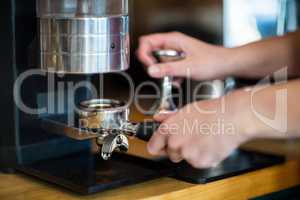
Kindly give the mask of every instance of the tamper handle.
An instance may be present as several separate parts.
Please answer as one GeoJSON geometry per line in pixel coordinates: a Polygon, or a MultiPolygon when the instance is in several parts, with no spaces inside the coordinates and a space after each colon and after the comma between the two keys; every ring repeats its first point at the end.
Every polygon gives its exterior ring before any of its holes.
{"type": "Polygon", "coordinates": [[[135,135],[135,137],[141,140],[148,142],[151,138],[155,131],[159,128],[160,124],[159,122],[152,121],[148,121],[146,122],[140,123],[137,128],[135,135]]]}
{"type": "MultiPolygon", "coordinates": [[[[171,112],[177,110],[177,109],[172,97],[172,87],[173,77],[169,76],[163,78],[162,83],[162,96],[161,94],[160,104],[157,113],[162,112],[171,112]]],[[[154,58],[160,63],[172,62],[181,60],[185,57],[183,52],[181,52],[173,50],[159,50],[152,52],[154,58]]]]}

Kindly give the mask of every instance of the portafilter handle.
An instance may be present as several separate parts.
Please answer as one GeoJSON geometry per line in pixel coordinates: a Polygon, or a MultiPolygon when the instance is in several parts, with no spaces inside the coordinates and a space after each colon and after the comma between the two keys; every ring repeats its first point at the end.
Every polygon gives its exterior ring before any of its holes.
{"type": "Polygon", "coordinates": [[[102,145],[101,151],[101,155],[104,160],[108,160],[110,158],[114,151],[118,149],[119,151],[123,152],[127,152],[129,145],[127,137],[133,137],[148,142],[151,138],[154,132],[159,128],[160,124],[160,123],[152,121],[148,121],[148,122],[137,123],[127,122],[123,123],[123,124],[120,130],[115,130],[109,134],[103,139],[99,139],[99,145],[102,145]]]}
{"type": "Polygon", "coordinates": [[[159,122],[151,121],[144,121],[146,122],[137,123],[135,124],[131,122],[126,122],[128,123],[123,124],[122,129],[121,127],[122,132],[126,133],[127,136],[131,136],[147,142],[150,140],[154,132],[159,128],[160,124],[159,122]]]}

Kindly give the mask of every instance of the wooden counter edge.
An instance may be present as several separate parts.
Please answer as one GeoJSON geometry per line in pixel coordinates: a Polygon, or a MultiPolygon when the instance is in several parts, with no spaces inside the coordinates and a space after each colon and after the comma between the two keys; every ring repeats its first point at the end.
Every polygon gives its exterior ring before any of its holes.
{"type": "Polygon", "coordinates": [[[7,181],[0,183],[0,199],[11,200],[27,199],[34,200],[53,200],[57,199],[64,200],[114,200],[130,200],[134,199],[155,200],[166,200],[171,199],[190,200],[194,199],[209,200],[219,199],[226,200],[237,200],[253,198],[292,187],[300,184],[300,159],[298,160],[290,160],[283,164],[263,169],[253,172],[204,185],[194,185],[169,178],[163,178],[117,189],[89,196],[82,196],[66,191],[59,187],[54,187],[41,181],[36,181],[30,177],[14,175],[5,175],[2,177],[7,177],[7,181]]]}
{"type": "Polygon", "coordinates": [[[292,187],[300,184],[300,160],[290,160],[283,164],[249,173],[239,176],[219,181],[205,185],[198,185],[178,191],[171,192],[167,194],[160,195],[155,197],[147,198],[147,200],[153,200],[176,199],[185,200],[198,199],[205,200],[220,199],[225,200],[227,199],[236,200],[253,198],[292,187]]]}

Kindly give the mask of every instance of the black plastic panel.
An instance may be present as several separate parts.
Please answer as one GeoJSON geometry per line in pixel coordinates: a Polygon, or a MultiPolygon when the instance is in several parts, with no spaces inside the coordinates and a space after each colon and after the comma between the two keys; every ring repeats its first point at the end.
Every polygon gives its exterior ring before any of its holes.
{"type": "Polygon", "coordinates": [[[111,160],[107,161],[102,160],[99,155],[92,155],[88,153],[80,153],[55,159],[39,162],[33,165],[25,166],[18,169],[21,171],[47,181],[64,187],[75,192],[82,194],[90,194],[137,183],[160,177],[169,176],[193,183],[199,183],[203,184],[223,179],[277,164],[281,163],[285,160],[281,157],[239,150],[218,167],[213,169],[201,170],[194,169],[187,164],[183,163],[177,165],[165,160],[163,161],[152,161],[121,154],[115,154],[111,160]]]}
{"type": "Polygon", "coordinates": [[[115,154],[111,160],[107,161],[102,160],[100,155],[94,155],[84,152],[82,153],[75,154],[68,156],[62,157],[59,159],[55,159],[39,162],[33,165],[21,167],[19,169],[27,174],[32,175],[47,181],[64,187],[75,192],[82,194],[90,194],[127,185],[133,184],[163,176],[171,175],[172,171],[162,164],[134,157],[121,154],[115,154]]]}
{"type": "Polygon", "coordinates": [[[181,163],[179,167],[176,169],[176,173],[175,177],[182,180],[192,183],[199,184],[204,184],[235,176],[243,174],[249,172],[257,170],[271,166],[282,163],[285,161],[284,157],[271,155],[267,154],[242,150],[239,150],[232,154],[232,156],[225,160],[222,164],[215,168],[202,170],[198,170],[191,167],[186,163],[181,163]]]}

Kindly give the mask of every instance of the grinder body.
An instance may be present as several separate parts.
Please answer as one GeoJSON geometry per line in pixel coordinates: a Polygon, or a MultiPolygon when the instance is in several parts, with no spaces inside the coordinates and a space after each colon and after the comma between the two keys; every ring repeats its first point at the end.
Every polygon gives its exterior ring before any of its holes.
{"type": "Polygon", "coordinates": [[[126,70],[129,66],[129,60],[130,48],[129,35],[128,0],[37,0],[37,11],[39,30],[40,64],[40,68],[49,72],[69,74],[89,74],[106,73],[126,70]]]}

